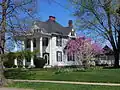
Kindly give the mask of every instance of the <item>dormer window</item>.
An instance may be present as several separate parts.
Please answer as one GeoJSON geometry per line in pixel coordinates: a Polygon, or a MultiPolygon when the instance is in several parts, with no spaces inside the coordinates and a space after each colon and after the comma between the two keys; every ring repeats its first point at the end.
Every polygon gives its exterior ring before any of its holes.
{"type": "Polygon", "coordinates": [[[43,28],[37,28],[39,29],[34,29],[34,33],[39,33],[37,32],[45,31],[45,29],[43,28]]]}
{"type": "Polygon", "coordinates": [[[71,33],[71,36],[75,36],[75,32],[73,30],[71,33]]]}
{"type": "Polygon", "coordinates": [[[72,29],[71,34],[71,36],[75,36],[75,31],[76,30],[72,29]]]}
{"type": "Polygon", "coordinates": [[[62,46],[62,37],[61,36],[57,36],[56,39],[56,46],[62,46]]]}
{"type": "Polygon", "coordinates": [[[34,33],[40,32],[42,30],[38,29],[34,29],[34,33]]]}

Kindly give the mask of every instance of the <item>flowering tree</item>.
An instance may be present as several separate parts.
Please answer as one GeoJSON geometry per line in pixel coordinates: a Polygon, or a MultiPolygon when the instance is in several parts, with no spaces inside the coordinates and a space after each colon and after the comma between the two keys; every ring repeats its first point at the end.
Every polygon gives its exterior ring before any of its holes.
{"type": "Polygon", "coordinates": [[[70,40],[67,45],[67,49],[66,50],[68,55],[75,55],[76,59],[79,64],[82,62],[82,65],[84,65],[87,66],[85,65],[89,66],[89,60],[91,60],[98,54],[102,52],[102,50],[100,46],[96,43],[92,43],[91,39],[83,37],[78,37],[80,38],[76,38],[75,40],[70,40]]]}
{"type": "Polygon", "coordinates": [[[92,38],[93,36],[101,39],[102,37],[103,39],[101,40],[106,40],[110,43],[113,50],[114,60],[114,67],[119,68],[120,52],[120,0],[68,0],[70,1],[72,5],[74,10],[74,14],[77,18],[77,26],[83,33],[85,30],[85,34],[87,32],[92,34],[92,38]]]}

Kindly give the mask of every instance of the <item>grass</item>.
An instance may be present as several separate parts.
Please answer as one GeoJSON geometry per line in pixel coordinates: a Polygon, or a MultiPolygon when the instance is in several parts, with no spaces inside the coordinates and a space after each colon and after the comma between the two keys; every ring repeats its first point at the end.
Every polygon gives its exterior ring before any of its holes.
{"type": "Polygon", "coordinates": [[[94,70],[78,71],[66,72],[54,73],[57,71],[54,69],[49,69],[47,70],[43,69],[27,70],[9,69],[11,70],[7,70],[5,73],[6,78],[11,79],[25,79],[40,80],[40,79],[43,80],[57,80],[72,81],[78,81],[93,82],[99,82],[114,83],[120,83],[120,69],[106,69],[94,70]]]}
{"type": "Polygon", "coordinates": [[[80,85],[66,84],[57,84],[53,83],[55,84],[51,83],[35,83],[21,82],[23,83],[19,82],[16,82],[16,83],[9,85],[9,87],[22,88],[27,88],[37,90],[120,90],[120,87],[114,86],[99,86],[85,85],[80,85]]]}

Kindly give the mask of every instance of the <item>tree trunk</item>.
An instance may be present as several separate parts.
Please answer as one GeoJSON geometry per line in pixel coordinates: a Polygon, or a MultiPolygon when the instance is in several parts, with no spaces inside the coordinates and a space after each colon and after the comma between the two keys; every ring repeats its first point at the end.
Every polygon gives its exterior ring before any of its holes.
{"type": "Polygon", "coordinates": [[[114,59],[115,59],[114,63],[114,67],[117,68],[119,67],[119,52],[115,51],[114,54],[114,59]]]}
{"type": "MultiPolygon", "coordinates": [[[[4,49],[5,43],[5,39],[6,25],[6,18],[7,12],[6,14],[7,6],[7,2],[6,4],[7,0],[2,0],[2,21],[1,25],[2,29],[1,27],[0,38],[0,52],[1,56],[4,55],[4,49]]],[[[6,80],[4,76],[3,62],[3,57],[0,57],[0,85],[1,87],[5,85],[6,84],[6,80]]]]}
{"type": "Polygon", "coordinates": [[[0,56],[0,87],[1,87],[5,85],[6,85],[6,80],[4,76],[4,71],[2,58],[0,56]]]}

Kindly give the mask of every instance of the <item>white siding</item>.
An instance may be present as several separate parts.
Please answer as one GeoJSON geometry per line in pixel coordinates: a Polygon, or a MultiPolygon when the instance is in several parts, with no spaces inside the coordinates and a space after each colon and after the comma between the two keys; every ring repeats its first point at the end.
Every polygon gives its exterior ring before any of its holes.
{"type": "MultiPolygon", "coordinates": [[[[51,37],[47,37],[49,38],[48,42],[49,40],[47,48],[46,45],[45,47],[44,45],[42,50],[44,50],[41,52],[45,53],[45,52],[49,53],[49,61],[50,59],[49,63],[50,61],[49,65],[52,66],[68,66],[73,65],[77,65],[79,64],[75,61],[68,61],[67,58],[67,53],[64,53],[63,51],[69,39],[70,38],[62,38],[62,46],[56,46],[56,37],[55,36],[51,37]],[[62,61],[60,62],[57,61],[57,57],[56,52],[58,51],[62,52],[62,61]]],[[[36,41],[36,48],[33,49],[40,50],[40,45],[39,47],[40,41],[39,37],[36,41]]],[[[40,55],[39,53],[38,55],[40,55]]]]}
{"type": "Polygon", "coordinates": [[[52,48],[51,53],[52,53],[51,56],[52,54],[51,65],[54,66],[68,66],[73,65],[77,65],[79,64],[75,61],[68,61],[67,58],[67,54],[63,52],[64,49],[68,41],[68,38],[62,38],[62,47],[60,46],[56,46],[56,37],[52,37],[52,45],[51,50],[52,48]],[[56,53],[57,51],[61,51],[62,53],[62,62],[57,62],[57,57],[56,53]]]}

